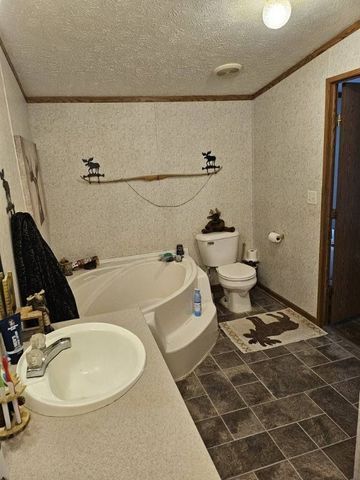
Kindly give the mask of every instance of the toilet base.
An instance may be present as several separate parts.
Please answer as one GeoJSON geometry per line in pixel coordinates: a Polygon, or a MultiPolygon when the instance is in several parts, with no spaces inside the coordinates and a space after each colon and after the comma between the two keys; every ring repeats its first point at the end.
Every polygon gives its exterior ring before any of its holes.
{"type": "Polygon", "coordinates": [[[242,295],[237,291],[233,290],[228,290],[224,288],[225,295],[221,298],[220,303],[224,306],[230,311],[234,313],[243,313],[251,310],[251,304],[250,297],[249,293],[242,295]]]}

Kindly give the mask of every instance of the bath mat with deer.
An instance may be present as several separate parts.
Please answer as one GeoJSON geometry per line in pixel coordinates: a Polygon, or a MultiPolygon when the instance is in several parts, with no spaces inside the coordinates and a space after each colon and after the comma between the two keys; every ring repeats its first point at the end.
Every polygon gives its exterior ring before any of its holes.
{"type": "Polygon", "coordinates": [[[279,311],[256,314],[230,321],[221,323],[220,327],[231,341],[244,353],[259,351],[271,348],[317,337],[327,335],[326,332],[301,315],[290,308],[279,310],[279,311]]]}

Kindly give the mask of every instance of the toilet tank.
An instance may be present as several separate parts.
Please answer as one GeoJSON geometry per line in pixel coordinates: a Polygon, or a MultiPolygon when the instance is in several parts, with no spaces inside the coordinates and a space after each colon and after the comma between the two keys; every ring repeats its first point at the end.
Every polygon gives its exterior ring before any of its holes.
{"type": "Polygon", "coordinates": [[[197,234],[196,238],[198,245],[202,262],[205,266],[214,267],[235,263],[237,260],[239,236],[239,231],[235,230],[234,232],[224,232],[204,234],[197,234]]]}

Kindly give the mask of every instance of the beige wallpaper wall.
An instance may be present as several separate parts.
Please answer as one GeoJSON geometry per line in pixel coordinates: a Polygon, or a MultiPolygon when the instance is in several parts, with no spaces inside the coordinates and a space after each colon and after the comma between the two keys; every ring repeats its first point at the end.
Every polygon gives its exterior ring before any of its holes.
{"type": "MultiPolygon", "coordinates": [[[[27,121],[27,106],[4,56],[0,49],[0,169],[5,169],[5,176],[10,185],[11,189],[12,198],[17,210],[24,210],[24,201],[15,151],[15,147],[13,137],[14,132],[20,135],[26,136],[30,136],[30,130],[27,121]]],[[[9,219],[6,214],[6,202],[5,193],[0,181],[0,253],[5,271],[15,271],[12,248],[9,219]]]]}
{"type": "MultiPolygon", "coordinates": [[[[178,242],[185,244],[197,257],[193,238],[203,225],[209,208],[218,206],[228,223],[240,227],[242,241],[259,249],[261,261],[259,277],[264,284],[312,314],[316,315],[323,147],[325,80],[330,76],[359,67],[360,32],[358,31],[323,54],[253,102],[126,104],[54,104],[29,106],[32,134],[39,148],[49,212],[51,244],[58,256],[80,257],[95,253],[103,257],[121,256],[171,248],[178,242]],[[201,151],[212,148],[224,168],[220,175],[212,179],[196,200],[178,209],[157,208],[144,202],[125,184],[90,186],[80,182],[79,177],[82,172],[81,158],[93,156],[100,162],[108,178],[166,172],[197,171],[202,163],[201,151]],[[267,236],[272,229],[285,234],[285,241],[280,245],[269,244],[267,236]],[[307,190],[317,191],[318,202],[315,206],[307,203],[307,190]]],[[[141,193],[157,203],[176,203],[188,199],[202,184],[201,179],[177,180],[134,185],[141,193]]]]}
{"type": "MultiPolygon", "coordinates": [[[[188,103],[110,104],[29,104],[32,133],[39,151],[50,219],[50,242],[57,255],[75,258],[97,253],[101,258],[129,255],[174,248],[177,243],[184,243],[196,257],[194,236],[204,226],[209,208],[219,208],[228,224],[239,226],[242,240],[252,247],[252,132],[253,102],[192,102],[188,103]],[[207,186],[195,200],[179,208],[157,208],[143,201],[125,184],[89,185],[80,180],[80,175],[86,172],[80,160],[94,155],[108,178],[174,172],[200,172],[203,164],[201,151],[213,150],[224,170],[212,178],[207,186]]],[[[199,189],[206,179],[202,177],[193,179],[174,179],[148,184],[140,183],[132,184],[138,191],[156,203],[165,204],[179,203],[189,198],[199,189]]]]}
{"type": "Polygon", "coordinates": [[[254,121],[254,243],[261,253],[260,279],[264,284],[312,314],[316,316],[320,223],[325,101],[325,82],[326,78],[360,67],[360,31],[357,31],[266,93],[255,100],[254,121]],[[280,246],[267,242],[267,233],[272,229],[285,233],[285,240],[280,246]],[[307,190],[316,190],[318,197],[318,205],[307,204],[307,190]]]}

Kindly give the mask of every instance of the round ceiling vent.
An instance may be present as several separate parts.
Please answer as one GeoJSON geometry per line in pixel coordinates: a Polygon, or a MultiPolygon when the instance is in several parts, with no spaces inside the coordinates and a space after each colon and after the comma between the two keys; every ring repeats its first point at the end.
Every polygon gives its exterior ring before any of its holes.
{"type": "Polygon", "coordinates": [[[242,65],[237,63],[229,63],[217,67],[214,69],[214,73],[219,76],[235,75],[240,72],[241,68],[242,70],[242,65]]]}

